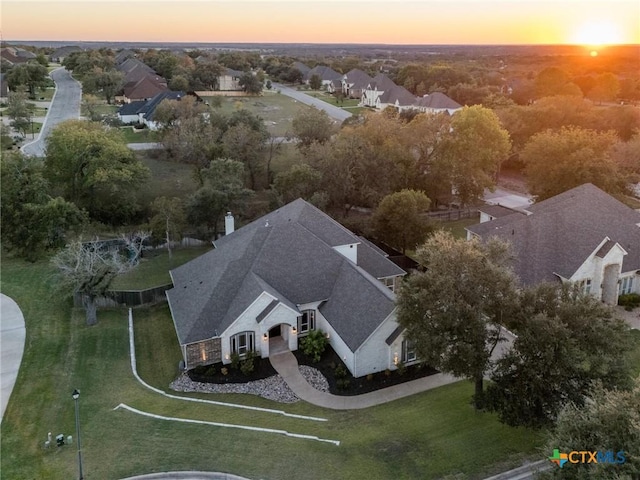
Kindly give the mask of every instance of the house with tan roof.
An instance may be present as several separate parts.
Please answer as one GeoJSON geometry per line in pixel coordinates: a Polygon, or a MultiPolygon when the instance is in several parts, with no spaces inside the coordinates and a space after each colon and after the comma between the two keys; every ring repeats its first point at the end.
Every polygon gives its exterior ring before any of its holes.
{"type": "Polygon", "coordinates": [[[265,358],[278,349],[296,350],[301,339],[313,330],[320,330],[326,334],[332,347],[355,377],[396,368],[401,361],[410,363],[416,360],[412,345],[404,337],[404,330],[397,324],[394,290],[405,271],[389,260],[384,252],[356,235],[304,200],[298,199],[215,241],[215,249],[170,272],[174,287],[166,293],[186,368],[221,362],[229,364],[234,354],[242,356],[253,350],[265,358]]]}
{"type": "Polygon", "coordinates": [[[467,228],[468,238],[477,237],[481,239],[498,237],[511,243],[515,257],[514,270],[522,285],[527,286],[547,282],[577,283],[587,292],[609,304],[616,304],[619,294],[640,293],[640,213],[628,207],[592,184],[585,184],[518,211],[494,206],[480,209],[487,221],[467,228]]]}

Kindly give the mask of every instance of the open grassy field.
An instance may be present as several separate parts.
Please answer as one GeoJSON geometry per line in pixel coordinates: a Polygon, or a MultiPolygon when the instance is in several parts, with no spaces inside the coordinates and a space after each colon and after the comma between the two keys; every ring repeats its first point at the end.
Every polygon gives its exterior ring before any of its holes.
{"type": "MultiPolygon", "coordinates": [[[[25,314],[27,337],[22,367],[3,422],[0,444],[2,478],[73,479],[77,471],[75,446],[46,449],[41,448],[48,432],[74,434],[74,405],[70,393],[75,387],[81,391],[80,406],[84,464],[87,478],[114,479],[142,473],[185,469],[231,472],[251,478],[358,479],[425,479],[463,472],[471,479],[516,465],[524,457],[541,458],[537,450],[542,441],[540,433],[502,426],[493,415],[475,412],[469,404],[473,388],[468,382],[461,382],[381,406],[360,411],[337,412],[321,409],[302,402],[287,406],[251,396],[193,394],[197,397],[284,410],[291,413],[325,417],[328,422],[315,422],[266,413],[166,398],[143,387],[132,376],[128,353],[127,311],[123,310],[100,311],[98,326],[85,327],[83,312],[71,309],[71,303],[56,292],[52,268],[47,261],[30,264],[3,256],[1,291],[16,300],[25,314]],[[171,417],[285,430],[340,441],[340,446],[274,434],[149,418],[122,409],[114,410],[121,403],[146,412],[171,417]]],[[[179,352],[167,305],[134,310],[140,374],[150,383],[164,389],[176,373],[179,352]]]]}
{"type": "Polygon", "coordinates": [[[260,116],[264,121],[271,136],[285,136],[292,133],[292,121],[299,111],[311,108],[291,98],[281,94],[267,92],[263,96],[257,97],[222,97],[222,104],[218,109],[223,113],[229,114],[236,110],[243,109],[260,116]]]}

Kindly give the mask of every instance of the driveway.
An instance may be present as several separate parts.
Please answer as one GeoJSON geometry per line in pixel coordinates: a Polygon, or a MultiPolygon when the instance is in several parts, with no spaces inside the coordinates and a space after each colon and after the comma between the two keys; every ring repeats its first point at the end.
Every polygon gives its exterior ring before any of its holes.
{"type": "Polygon", "coordinates": [[[0,369],[0,380],[1,384],[0,397],[0,422],[4,414],[17,377],[23,355],[26,333],[23,314],[15,301],[3,294],[0,294],[0,350],[1,354],[0,369]]]}
{"type": "Polygon", "coordinates": [[[63,68],[53,70],[50,74],[56,85],[56,90],[40,133],[35,141],[30,142],[24,145],[20,150],[25,154],[31,156],[43,157],[45,155],[46,143],[46,139],[52,129],[56,127],[61,122],[72,119],[78,119],[80,115],[80,109],[82,89],[80,83],[73,79],[69,71],[63,68]]]}
{"type": "Polygon", "coordinates": [[[529,195],[525,195],[507,190],[502,188],[497,188],[492,192],[487,189],[484,193],[483,199],[486,203],[494,205],[501,205],[508,208],[521,208],[529,206],[533,203],[533,198],[529,195]]]}
{"type": "Polygon", "coordinates": [[[281,84],[274,84],[274,89],[279,90],[282,94],[287,96],[307,105],[314,106],[319,109],[324,111],[333,119],[341,122],[352,116],[352,114],[340,108],[299,91],[281,84]]]}

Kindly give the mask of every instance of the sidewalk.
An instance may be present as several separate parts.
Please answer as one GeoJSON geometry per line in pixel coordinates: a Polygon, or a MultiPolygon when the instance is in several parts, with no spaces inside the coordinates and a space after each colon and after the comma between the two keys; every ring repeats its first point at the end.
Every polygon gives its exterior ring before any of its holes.
{"type": "Polygon", "coordinates": [[[300,399],[317,406],[337,410],[361,409],[382,404],[418,393],[459,381],[460,379],[444,374],[437,374],[361,395],[353,396],[339,396],[317,390],[310,385],[299,372],[297,360],[289,350],[269,357],[273,367],[282,377],[290,388],[300,399]]]}
{"type": "Polygon", "coordinates": [[[0,423],[3,417],[17,377],[20,366],[23,353],[26,333],[23,315],[18,306],[12,299],[3,294],[0,294],[0,381],[1,385],[0,398],[0,423]]]}

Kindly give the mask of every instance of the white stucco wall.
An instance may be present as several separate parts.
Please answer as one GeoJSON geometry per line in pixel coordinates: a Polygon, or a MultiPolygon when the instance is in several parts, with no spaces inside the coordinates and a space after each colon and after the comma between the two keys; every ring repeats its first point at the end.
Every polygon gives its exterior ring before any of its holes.
{"type": "Polygon", "coordinates": [[[280,302],[257,326],[257,333],[259,334],[261,345],[261,355],[264,359],[269,356],[269,342],[264,340],[264,335],[268,333],[270,329],[278,325],[282,325],[282,333],[282,337],[287,341],[289,349],[294,352],[298,347],[298,340],[297,335],[293,333],[293,327],[297,327],[297,318],[300,314],[280,302]]]}
{"type": "Polygon", "coordinates": [[[322,330],[324,332],[329,334],[329,340],[330,344],[336,353],[343,361],[351,373],[354,374],[355,370],[354,355],[344,341],[339,336],[320,311],[316,311],[316,329],[322,330]]]}
{"type": "Polygon", "coordinates": [[[238,90],[242,90],[239,84],[239,78],[233,77],[229,75],[223,75],[218,78],[218,84],[219,90],[223,91],[227,90],[231,91],[238,90]]]}
{"type": "Polygon", "coordinates": [[[230,356],[231,352],[230,337],[238,333],[246,331],[251,331],[255,332],[254,339],[255,348],[262,356],[262,350],[263,346],[262,335],[264,332],[260,331],[256,318],[275,298],[264,291],[221,335],[221,346],[223,363],[229,363],[230,356]]]}
{"type": "Polygon", "coordinates": [[[332,248],[355,264],[357,264],[357,243],[353,244],[349,244],[336,246],[332,248]]]}
{"type": "Polygon", "coordinates": [[[591,279],[591,294],[600,299],[602,298],[602,284],[604,280],[604,270],[609,265],[622,265],[626,252],[617,244],[612,247],[603,258],[596,256],[596,254],[600,249],[609,239],[605,238],[601,243],[587,258],[571,277],[569,280],[572,282],[579,282],[587,279],[591,279]]]}
{"type": "Polygon", "coordinates": [[[387,344],[386,340],[398,326],[394,310],[367,339],[355,352],[355,369],[354,377],[360,377],[372,373],[377,373],[385,370],[394,368],[391,349],[387,344]]]}
{"type": "Polygon", "coordinates": [[[121,115],[119,114],[117,115],[121,122],[126,124],[139,123],[139,118],[138,114],[132,115],[121,115]]]}

